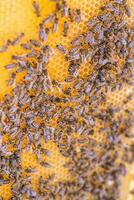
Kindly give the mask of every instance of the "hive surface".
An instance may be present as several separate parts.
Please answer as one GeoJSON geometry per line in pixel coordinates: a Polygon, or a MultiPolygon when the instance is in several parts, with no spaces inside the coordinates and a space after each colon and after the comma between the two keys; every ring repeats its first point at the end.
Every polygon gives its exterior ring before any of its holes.
{"type": "MultiPolygon", "coordinates": [[[[0,46],[4,44],[9,38],[11,39],[16,37],[20,32],[24,32],[25,35],[21,42],[25,42],[32,38],[37,38],[37,34],[38,26],[39,22],[46,16],[54,10],[54,2],[46,0],[38,0],[40,4],[41,8],[41,17],[37,18],[34,12],[32,5],[33,0],[4,0],[0,0],[0,46]]],[[[61,33],[62,31],[63,20],[60,19],[60,25],[58,32],[54,34],[50,34],[47,43],[51,46],[55,48],[57,43],[61,43],[68,48],[72,39],[76,36],[81,33],[85,30],[87,20],[97,15],[100,11],[100,6],[105,4],[109,0],[67,0],[69,6],[73,8],[80,8],[82,12],[82,16],[83,20],[79,26],[75,23],[70,24],[69,36],[65,38],[61,33]]],[[[54,167],[51,169],[45,169],[40,166],[36,160],[35,156],[30,152],[22,152],[22,165],[24,169],[29,166],[35,166],[37,169],[37,173],[33,177],[32,181],[33,183],[33,187],[36,188],[39,176],[47,177],[49,175],[55,173],[56,177],[55,181],[69,180],[72,178],[68,171],[63,166],[67,160],[61,155],[57,146],[51,142],[42,145],[51,151],[52,157],[50,158],[45,158],[45,160],[50,162],[54,167]]],[[[11,56],[15,54],[23,53],[24,51],[19,44],[14,47],[9,47],[8,51],[4,53],[0,54],[0,97],[2,98],[4,94],[11,93],[12,88],[7,87],[7,81],[9,77],[10,72],[5,69],[4,66],[12,61],[11,56]]],[[[68,74],[68,63],[64,60],[64,56],[57,51],[55,51],[55,54],[52,58],[48,66],[48,71],[50,76],[52,80],[57,80],[63,83],[68,74]]],[[[133,200],[133,197],[128,193],[134,186],[134,166],[128,166],[128,171],[127,175],[123,179],[123,183],[120,189],[121,193],[121,200],[133,200]]],[[[126,97],[130,91],[134,91],[131,87],[129,88],[124,88],[119,92],[115,92],[107,94],[107,104],[117,105],[121,105],[123,101],[126,97]]],[[[10,199],[11,195],[11,190],[10,185],[0,186],[0,195],[6,200],[10,199]]],[[[92,70],[92,66],[86,65],[83,64],[80,69],[80,76],[83,77],[88,75],[92,70]]],[[[99,134],[98,130],[100,125],[98,124],[96,131],[93,137],[98,143],[104,141],[105,143],[105,138],[99,134]]],[[[131,8],[133,13],[131,18],[127,19],[131,25],[134,21],[134,0],[128,0],[128,4],[131,8]]],[[[130,110],[134,110],[134,102],[129,103],[124,106],[130,110]]],[[[17,76],[17,82],[23,80],[23,73],[17,76]]],[[[5,137],[5,141],[9,138],[5,137]]]]}

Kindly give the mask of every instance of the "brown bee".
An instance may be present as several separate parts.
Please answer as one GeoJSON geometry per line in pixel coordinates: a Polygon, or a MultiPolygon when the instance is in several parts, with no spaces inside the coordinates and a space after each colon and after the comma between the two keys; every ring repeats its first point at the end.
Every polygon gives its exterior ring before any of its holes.
{"type": "Polygon", "coordinates": [[[37,1],[33,1],[33,6],[37,17],[40,17],[41,16],[41,12],[39,3],[37,1]]]}

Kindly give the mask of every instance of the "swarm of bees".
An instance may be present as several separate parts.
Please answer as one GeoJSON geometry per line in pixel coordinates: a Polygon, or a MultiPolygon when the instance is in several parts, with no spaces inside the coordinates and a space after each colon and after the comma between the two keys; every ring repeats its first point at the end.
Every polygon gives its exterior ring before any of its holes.
{"type": "MultiPolygon", "coordinates": [[[[109,3],[101,8],[101,13],[87,22],[88,31],[82,33],[72,40],[70,44],[70,49],[66,49],[60,42],[54,49],[50,46],[45,44],[48,38],[50,31],[54,33],[58,31],[59,18],[57,14],[61,13],[61,17],[65,18],[63,26],[63,36],[67,38],[69,30],[69,23],[77,23],[79,27],[82,17],[82,13],[80,9],[75,10],[68,7],[65,0],[55,1],[55,12],[51,14],[41,21],[39,25],[39,40],[32,39],[20,45],[29,52],[22,55],[12,55],[14,62],[5,66],[7,70],[17,69],[17,72],[26,71],[25,80],[17,85],[15,83],[16,74],[12,73],[10,78],[8,84],[13,86],[13,96],[5,95],[4,101],[0,103],[0,185],[12,182],[12,200],[21,200],[24,196],[28,199],[37,200],[53,200],[57,199],[80,200],[88,200],[90,193],[95,200],[115,200],[120,199],[120,194],[121,176],[125,176],[127,172],[126,164],[132,164],[134,161],[134,145],[133,141],[134,135],[132,128],[134,124],[134,112],[123,106],[134,100],[134,72],[133,68],[134,64],[134,29],[127,24],[124,15],[131,16],[131,11],[127,4],[126,0],[113,0],[109,3]],[[32,186],[32,174],[36,172],[36,168],[26,168],[26,177],[22,176],[21,155],[22,150],[27,150],[31,149],[35,154],[38,161],[43,168],[52,168],[53,166],[42,159],[42,154],[51,158],[51,152],[41,146],[41,140],[47,142],[51,140],[58,146],[60,151],[63,156],[69,158],[69,162],[65,163],[64,167],[68,169],[69,173],[73,177],[73,181],[57,182],[54,186],[55,173],[46,179],[44,179],[40,176],[36,192],[32,186]],[[59,51],[69,63],[68,69],[69,75],[64,82],[72,85],[64,90],[61,82],[51,79],[48,73],[47,66],[55,52],[59,51]],[[125,86],[131,87],[131,91],[120,106],[107,105],[107,93],[121,90],[125,86]],[[85,78],[79,77],[79,70],[82,63],[91,63],[94,67],[93,71],[85,78]],[[95,139],[95,128],[98,122],[102,125],[99,131],[99,135],[104,135],[106,141],[97,142],[95,139]],[[9,142],[3,145],[3,138],[4,134],[8,134],[11,138],[9,142]],[[52,93],[55,87],[63,94],[62,97],[58,97],[52,93]],[[57,126],[48,125],[53,118],[57,118],[57,126]],[[15,151],[11,152],[7,149],[10,144],[14,147],[15,151]],[[125,62],[121,68],[117,59],[121,59],[125,62]],[[25,148],[22,144],[25,137],[27,141],[25,148]],[[131,141],[130,145],[124,142],[124,138],[131,141]],[[71,94],[73,89],[77,91],[75,95],[71,94]],[[64,106],[71,102],[74,106],[64,106]],[[51,29],[46,26],[50,23],[52,23],[51,29]],[[36,118],[40,118],[41,122],[37,123],[36,118]],[[98,154],[97,150],[98,146],[101,150],[98,154]],[[35,58],[33,63],[30,58],[35,58]],[[76,133],[78,137],[72,135],[76,133]],[[118,154],[121,150],[122,154],[118,154]]],[[[37,1],[33,1],[33,7],[38,18],[41,16],[41,11],[40,6],[37,1]]],[[[17,44],[25,34],[21,33],[14,41],[7,42],[12,45],[17,44]]],[[[1,52],[7,49],[7,45],[1,48],[1,52]]],[[[134,193],[132,189],[131,194],[134,193]]]]}

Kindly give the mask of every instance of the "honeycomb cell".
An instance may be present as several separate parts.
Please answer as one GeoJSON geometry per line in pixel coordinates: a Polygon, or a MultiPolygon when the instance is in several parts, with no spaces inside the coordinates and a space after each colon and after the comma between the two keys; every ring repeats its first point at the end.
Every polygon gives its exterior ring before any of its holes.
{"type": "Polygon", "coordinates": [[[12,195],[11,190],[11,185],[10,184],[7,184],[0,186],[0,196],[4,198],[2,199],[6,199],[4,200],[8,199],[7,200],[11,198],[12,195]]]}
{"type": "Polygon", "coordinates": [[[36,158],[35,154],[32,153],[34,152],[25,151],[23,152],[22,153],[21,158],[22,168],[27,168],[31,166],[33,167],[36,166],[37,161],[36,158]]]}

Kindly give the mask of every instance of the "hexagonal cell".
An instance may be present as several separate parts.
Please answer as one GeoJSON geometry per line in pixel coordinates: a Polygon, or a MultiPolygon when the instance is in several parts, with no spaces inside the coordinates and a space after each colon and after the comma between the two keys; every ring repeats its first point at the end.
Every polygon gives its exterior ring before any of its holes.
{"type": "Polygon", "coordinates": [[[3,197],[4,200],[9,200],[11,198],[12,194],[11,189],[11,185],[10,184],[6,184],[1,186],[0,187],[0,196],[3,197]]]}

